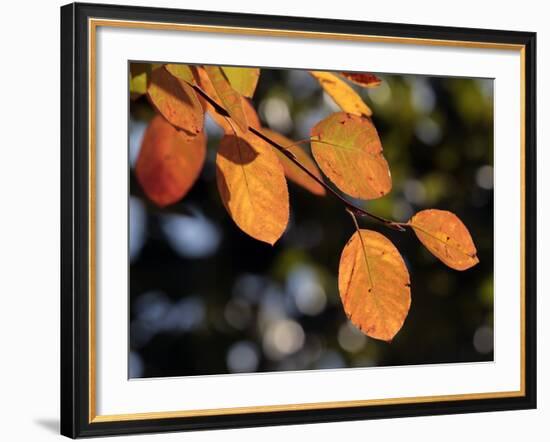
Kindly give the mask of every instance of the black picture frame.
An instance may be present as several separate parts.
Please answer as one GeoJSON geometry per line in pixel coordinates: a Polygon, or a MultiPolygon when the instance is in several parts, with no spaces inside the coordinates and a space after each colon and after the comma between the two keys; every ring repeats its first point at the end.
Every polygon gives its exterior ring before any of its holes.
{"type": "Polygon", "coordinates": [[[109,435],[291,424],[447,414],[536,408],[536,33],[493,30],[319,19],[109,5],[75,4],[61,7],[61,434],[72,438],[109,435]],[[87,236],[90,220],[89,206],[90,192],[88,176],[89,166],[87,150],[89,136],[88,21],[89,17],[167,23],[178,23],[263,29],[275,29],[324,33],[337,33],[522,45],[524,49],[525,115],[524,139],[525,147],[525,247],[524,265],[525,317],[525,386],[523,396],[480,399],[330,408],[311,410],[260,412],[228,415],[91,422],[89,386],[89,245],[87,236]]]}

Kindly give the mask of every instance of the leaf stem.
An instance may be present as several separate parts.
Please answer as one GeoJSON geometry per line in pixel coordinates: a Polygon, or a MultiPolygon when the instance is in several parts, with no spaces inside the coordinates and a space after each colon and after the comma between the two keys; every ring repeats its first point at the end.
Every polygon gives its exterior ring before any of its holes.
{"type": "Polygon", "coordinates": [[[357,232],[361,231],[360,230],[360,227],[358,223],[357,219],[354,212],[346,208],[345,210],[348,212],[352,219],[357,232]]]}
{"type": "MultiPolygon", "coordinates": [[[[408,223],[401,223],[378,216],[352,203],[343,197],[330,186],[325,183],[322,179],[318,177],[302,164],[298,160],[294,154],[285,147],[280,145],[257,129],[253,127],[248,127],[249,131],[278,150],[283,154],[298,167],[311,178],[326,189],[329,193],[342,202],[349,213],[354,215],[355,222],[357,222],[355,216],[365,216],[377,221],[394,230],[401,231],[405,231],[408,223]]],[[[219,104],[202,89],[196,85],[192,85],[193,89],[213,106],[216,111],[229,120],[230,118],[229,114],[225,108],[219,104]]],[[[301,144],[307,140],[301,140],[294,144],[301,144]]]]}
{"type": "Polygon", "coordinates": [[[361,244],[362,253],[364,258],[368,276],[369,277],[370,287],[369,292],[374,288],[374,284],[373,279],[371,273],[369,262],[366,252],[366,248],[362,233],[355,214],[347,208],[345,210],[349,213],[353,221],[355,228],[360,240],[361,244]]]}

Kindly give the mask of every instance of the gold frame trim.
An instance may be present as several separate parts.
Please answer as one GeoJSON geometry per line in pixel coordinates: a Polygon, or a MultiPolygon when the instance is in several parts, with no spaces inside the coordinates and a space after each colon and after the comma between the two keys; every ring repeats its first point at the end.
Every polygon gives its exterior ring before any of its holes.
{"type": "Polygon", "coordinates": [[[88,22],[89,48],[89,177],[89,303],[89,406],[88,421],[91,423],[224,415],[234,415],[250,413],[308,410],[317,410],[330,408],[359,407],[381,405],[409,404],[433,402],[523,397],[526,391],[525,372],[525,182],[525,86],[525,45],[434,39],[413,38],[337,33],[328,33],[271,29],[147,22],[90,18],[88,22]],[[285,37],[398,44],[489,49],[519,51],[521,76],[520,86],[521,92],[520,130],[521,204],[520,276],[521,280],[520,299],[520,390],[514,391],[460,394],[343,401],[223,408],[103,415],[96,415],[96,286],[95,282],[96,270],[96,81],[96,31],[99,26],[108,27],[195,32],[278,37],[285,37]]]}

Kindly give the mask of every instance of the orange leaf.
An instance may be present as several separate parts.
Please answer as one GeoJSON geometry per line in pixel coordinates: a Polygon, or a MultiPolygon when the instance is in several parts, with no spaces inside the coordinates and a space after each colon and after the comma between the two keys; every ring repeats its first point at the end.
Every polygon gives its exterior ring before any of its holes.
{"type": "Polygon", "coordinates": [[[286,181],[282,167],[271,147],[264,141],[248,132],[240,136],[226,135],[222,138],[216,160],[218,189],[224,205],[229,214],[239,228],[252,237],[273,245],[285,231],[289,216],[289,199],[286,181]]]}
{"type": "Polygon", "coordinates": [[[403,259],[391,241],[379,233],[365,229],[361,229],[353,234],[343,250],[340,261],[338,283],[340,295],[346,314],[353,324],[370,337],[390,342],[401,328],[408,313],[411,301],[409,274],[403,259]]]}
{"type": "Polygon", "coordinates": [[[185,196],[198,177],[204,163],[206,154],[206,137],[203,131],[195,136],[186,135],[183,131],[178,131],[161,116],[157,115],[151,121],[145,133],[136,165],[136,176],[148,198],[159,206],[163,207],[176,202],[185,196]]]}
{"type": "Polygon", "coordinates": [[[382,146],[376,130],[371,121],[357,116],[341,112],[332,114],[317,124],[311,131],[311,139],[312,153],[319,167],[340,190],[355,198],[370,199],[378,198],[388,193],[392,185],[390,171],[382,152],[382,146]]]}
{"type": "MultiPolygon", "coordinates": [[[[234,134],[235,132],[242,133],[241,132],[238,126],[230,124],[227,116],[223,115],[217,111],[215,107],[210,104],[207,100],[199,96],[204,109],[208,111],[213,120],[219,125],[226,134],[234,134]]],[[[223,108],[221,101],[208,76],[205,70],[201,68],[195,68],[195,74],[197,81],[204,92],[220,106],[223,108]]],[[[256,128],[260,128],[261,124],[258,116],[250,101],[241,95],[242,106],[249,126],[256,128]]]]}
{"type": "Polygon", "coordinates": [[[382,80],[375,75],[370,73],[341,72],[342,77],[343,76],[352,82],[363,87],[369,88],[373,88],[379,86],[382,80]]]}
{"type": "Polygon", "coordinates": [[[318,71],[310,71],[311,75],[315,77],[325,91],[343,111],[356,115],[368,117],[372,115],[372,111],[352,87],[347,84],[336,75],[328,72],[318,71]]]}
{"type": "MultiPolygon", "coordinates": [[[[221,101],[216,92],[205,70],[201,67],[195,67],[193,71],[196,81],[200,87],[211,99],[215,101],[217,105],[223,108],[221,101]]],[[[223,129],[225,133],[233,133],[232,127],[228,120],[228,115],[221,115],[211,103],[199,94],[198,97],[204,110],[208,112],[214,121],[223,129]]]]}
{"type": "Polygon", "coordinates": [[[475,245],[467,228],[456,215],[448,211],[430,209],[419,212],[412,217],[409,222],[415,233],[424,246],[434,255],[448,266],[456,270],[465,270],[474,266],[479,262],[475,245]]]}
{"type": "Polygon", "coordinates": [[[165,68],[159,68],[152,71],[149,87],[147,91],[149,99],[156,109],[172,124],[178,128],[185,131],[189,135],[195,135],[202,131],[203,125],[204,113],[200,103],[197,98],[194,91],[187,83],[180,81],[169,73],[165,68]]]}
{"type": "Polygon", "coordinates": [[[261,129],[261,123],[259,117],[250,100],[244,97],[240,97],[242,98],[242,103],[243,107],[249,126],[257,129],[261,129]]]}
{"type": "Polygon", "coordinates": [[[222,70],[216,66],[204,66],[204,68],[220,101],[219,103],[228,113],[231,118],[237,125],[241,131],[246,132],[248,129],[248,124],[242,104],[241,95],[236,90],[232,88],[222,70]]]}
{"type": "MultiPolygon", "coordinates": [[[[283,167],[286,177],[312,193],[323,197],[326,193],[325,188],[308,175],[279,150],[275,150],[283,167]]],[[[320,179],[322,179],[321,175],[317,166],[307,153],[302,148],[286,137],[276,132],[264,127],[261,131],[269,138],[292,153],[300,163],[316,176],[320,179]]]]}
{"type": "Polygon", "coordinates": [[[259,68],[229,67],[224,66],[222,69],[232,87],[241,94],[247,97],[252,97],[256,88],[259,78],[260,72],[259,68]]]}

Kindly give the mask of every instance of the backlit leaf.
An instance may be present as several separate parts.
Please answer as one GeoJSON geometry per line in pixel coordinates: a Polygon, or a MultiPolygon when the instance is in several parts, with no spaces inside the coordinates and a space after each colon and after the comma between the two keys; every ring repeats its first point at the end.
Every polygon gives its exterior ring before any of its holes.
{"type": "Polygon", "coordinates": [[[391,189],[392,184],[389,168],[382,152],[382,146],[376,130],[373,124],[370,120],[346,113],[341,112],[332,114],[317,124],[311,131],[311,141],[312,153],[319,167],[340,190],[353,197],[364,199],[375,199],[387,194],[391,189]]]}
{"type": "Polygon", "coordinates": [[[189,135],[194,135],[200,133],[203,127],[204,112],[200,103],[193,89],[186,82],[181,82],[173,76],[164,68],[158,68],[152,72],[150,82],[147,93],[151,102],[158,111],[172,124],[178,128],[185,131],[189,135]]]}
{"type": "Polygon", "coordinates": [[[408,313],[411,301],[409,274],[403,259],[391,241],[379,233],[361,228],[360,232],[355,232],[344,248],[340,260],[338,282],[340,295],[346,314],[352,323],[370,337],[390,342],[401,328],[408,313]]]}
{"type": "MultiPolygon", "coordinates": [[[[216,92],[205,70],[201,67],[194,67],[193,72],[196,82],[203,91],[219,106],[223,108],[221,101],[216,92]]],[[[231,126],[228,121],[228,115],[219,113],[217,109],[207,100],[199,94],[197,94],[198,97],[204,110],[208,112],[214,121],[227,133],[232,133],[231,126]]]]}
{"type": "Polygon", "coordinates": [[[419,212],[412,217],[409,222],[418,238],[427,249],[449,267],[458,270],[465,270],[475,265],[479,262],[475,245],[467,228],[456,215],[448,211],[430,209],[419,212]]]}
{"type": "Polygon", "coordinates": [[[157,115],[151,121],[145,133],[136,165],[136,176],[147,197],[159,206],[163,207],[176,202],[185,196],[198,177],[205,161],[206,151],[206,137],[203,131],[195,136],[190,136],[176,129],[161,116],[157,115]]]}
{"type": "Polygon", "coordinates": [[[261,128],[261,124],[260,119],[253,105],[250,100],[244,97],[240,97],[242,98],[242,103],[243,107],[249,126],[257,129],[261,128]]]}
{"type": "Polygon", "coordinates": [[[229,83],[223,71],[218,66],[203,66],[220,101],[219,104],[226,110],[233,121],[234,121],[241,131],[246,132],[248,129],[248,123],[242,104],[241,94],[236,91],[229,83]]]}
{"type": "Polygon", "coordinates": [[[343,76],[352,82],[366,88],[371,88],[379,86],[382,80],[375,75],[370,73],[341,72],[342,77],[343,76]]]}
{"type": "MultiPolygon", "coordinates": [[[[323,197],[326,193],[325,188],[308,175],[279,150],[275,150],[283,167],[286,177],[312,193],[323,197]]],[[[294,145],[294,142],[281,134],[263,127],[262,131],[266,136],[291,152],[301,164],[307,168],[311,172],[320,179],[322,179],[321,175],[317,166],[307,153],[298,145],[294,145]]]]}
{"type": "MultiPolygon", "coordinates": [[[[242,133],[236,124],[231,125],[227,116],[222,114],[204,98],[199,96],[199,99],[212,118],[223,130],[227,134],[242,133]]],[[[201,68],[195,68],[195,77],[197,82],[203,91],[220,106],[223,108],[221,101],[214,88],[205,70],[201,68]]],[[[255,128],[260,128],[261,124],[258,116],[251,102],[245,97],[241,96],[242,106],[247,119],[248,125],[255,128]]]]}
{"type": "Polygon", "coordinates": [[[311,71],[310,73],[317,79],[322,87],[325,91],[343,111],[356,115],[368,117],[372,115],[372,111],[352,87],[333,73],[320,71],[311,71]]]}
{"type": "Polygon", "coordinates": [[[165,67],[167,71],[175,77],[181,80],[190,84],[194,84],[195,80],[190,66],[183,64],[166,64],[165,67]]]}
{"type": "Polygon", "coordinates": [[[227,67],[222,67],[222,69],[233,88],[241,94],[247,97],[252,97],[257,85],[260,73],[260,68],[227,67]]]}
{"type": "Polygon", "coordinates": [[[286,181],[282,167],[271,146],[255,136],[250,131],[241,136],[225,135],[221,140],[216,160],[217,170],[217,184],[221,199],[229,214],[239,228],[252,237],[273,245],[285,231],[289,216],[289,199],[286,181]]]}
{"type": "Polygon", "coordinates": [[[152,71],[151,64],[147,63],[130,63],[130,81],[129,85],[130,93],[130,97],[133,101],[138,98],[147,92],[147,87],[148,79],[152,71]]]}

